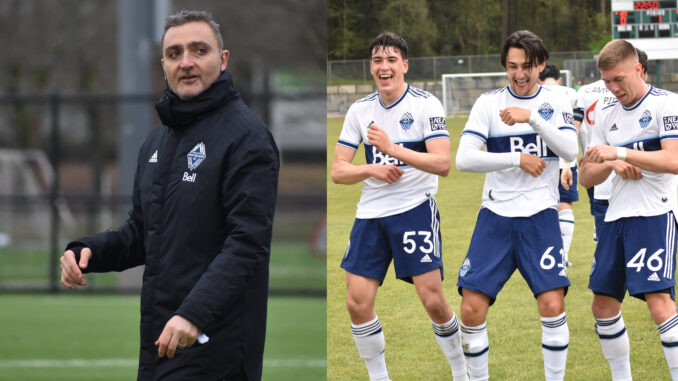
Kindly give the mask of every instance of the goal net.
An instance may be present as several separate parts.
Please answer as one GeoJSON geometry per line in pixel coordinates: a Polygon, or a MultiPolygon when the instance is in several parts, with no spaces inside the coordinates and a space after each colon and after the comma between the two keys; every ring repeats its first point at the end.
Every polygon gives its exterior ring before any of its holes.
{"type": "MultiPolygon", "coordinates": [[[[457,116],[467,116],[470,112],[473,105],[478,97],[484,93],[506,86],[508,83],[506,72],[490,72],[486,73],[446,74],[442,74],[442,92],[443,104],[446,115],[450,117],[457,116]]],[[[571,87],[571,74],[569,70],[560,70],[563,86],[571,87]]]]}

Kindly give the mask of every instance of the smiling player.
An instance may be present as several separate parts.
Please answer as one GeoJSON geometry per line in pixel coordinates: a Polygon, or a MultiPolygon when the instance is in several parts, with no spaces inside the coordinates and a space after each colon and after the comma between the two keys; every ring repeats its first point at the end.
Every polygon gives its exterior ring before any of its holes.
{"type": "Polygon", "coordinates": [[[510,35],[501,47],[501,63],[506,68],[509,85],[480,96],[474,105],[462,135],[455,162],[459,170],[486,173],[481,208],[467,255],[460,269],[458,284],[461,296],[462,341],[471,380],[489,380],[488,362],[489,342],[485,323],[488,309],[505,283],[516,269],[520,271],[536,299],[542,325],[542,348],[546,381],[564,379],[569,336],[564,304],[564,298],[569,282],[564,264],[557,208],[558,204],[559,156],[568,161],[575,159],[578,152],[576,131],[573,125],[572,107],[568,100],[557,93],[539,85],[538,78],[549,55],[541,39],[530,31],[518,31],[510,35]]]}
{"type": "Polygon", "coordinates": [[[435,97],[406,83],[404,77],[408,70],[407,45],[404,39],[392,33],[381,33],[370,45],[370,71],[379,90],[356,102],[349,108],[335,152],[331,172],[334,183],[351,184],[363,181],[364,185],[355,220],[341,267],[346,270],[347,302],[353,336],[360,355],[364,359],[371,380],[389,380],[384,355],[385,345],[384,334],[374,308],[378,288],[382,283],[392,259],[394,263],[396,277],[413,284],[431,320],[436,339],[449,361],[455,381],[467,380],[465,362],[458,331],[458,320],[444,298],[442,286],[443,271],[439,217],[434,196],[437,190],[438,176],[447,176],[450,166],[450,143],[442,105],[435,97]],[[357,148],[362,142],[365,147],[366,165],[352,164],[357,148]]]}

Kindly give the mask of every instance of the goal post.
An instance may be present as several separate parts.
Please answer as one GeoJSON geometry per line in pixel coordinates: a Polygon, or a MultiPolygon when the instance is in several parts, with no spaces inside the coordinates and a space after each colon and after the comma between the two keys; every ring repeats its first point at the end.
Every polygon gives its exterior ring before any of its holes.
{"type": "MultiPolygon", "coordinates": [[[[506,72],[489,72],[485,73],[442,74],[442,100],[446,116],[452,117],[457,116],[464,116],[469,114],[473,105],[479,96],[487,92],[506,86],[508,83],[506,72]]],[[[563,86],[572,87],[571,71],[567,70],[561,70],[560,72],[563,79],[563,86]]]]}

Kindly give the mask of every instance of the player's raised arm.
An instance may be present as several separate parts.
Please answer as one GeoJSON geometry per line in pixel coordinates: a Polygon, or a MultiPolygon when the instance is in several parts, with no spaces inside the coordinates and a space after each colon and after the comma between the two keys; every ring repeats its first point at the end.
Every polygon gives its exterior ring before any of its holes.
{"type": "Polygon", "coordinates": [[[548,147],[560,157],[569,162],[576,159],[578,152],[576,129],[571,125],[567,125],[557,128],[529,110],[516,107],[510,107],[500,111],[500,116],[503,122],[509,125],[517,123],[529,123],[531,127],[535,130],[546,143],[548,147]]]}

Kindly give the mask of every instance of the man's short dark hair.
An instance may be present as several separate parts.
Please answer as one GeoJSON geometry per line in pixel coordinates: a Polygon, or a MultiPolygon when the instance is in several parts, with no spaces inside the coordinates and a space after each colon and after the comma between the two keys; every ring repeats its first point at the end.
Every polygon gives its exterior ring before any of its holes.
{"type": "Polygon", "coordinates": [[[648,57],[646,53],[642,50],[637,48],[636,49],[638,55],[639,63],[641,64],[644,75],[648,73],[648,57]]]}
{"type": "Polygon", "coordinates": [[[535,34],[527,30],[523,30],[521,31],[517,31],[508,36],[502,45],[501,50],[501,63],[504,68],[506,68],[506,59],[509,49],[513,47],[523,49],[526,55],[528,64],[532,67],[546,62],[549,57],[549,53],[541,39],[535,34]]]}
{"type": "Polygon", "coordinates": [[[211,14],[207,11],[189,10],[182,10],[174,14],[168,16],[165,23],[162,41],[164,41],[165,34],[169,28],[186,24],[192,22],[204,22],[210,26],[217,42],[219,51],[223,51],[223,40],[220,32],[220,28],[219,24],[215,22],[211,14]]]}
{"type": "Polygon", "coordinates": [[[399,52],[403,60],[407,59],[408,46],[406,41],[401,37],[391,32],[385,32],[378,35],[372,42],[369,47],[369,53],[371,57],[375,49],[388,47],[393,47],[396,52],[399,52]]]}
{"type": "Polygon", "coordinates": [[[548,78],[552,78],[556,80],[560,79],[561,75],[560,71],[555,65],[551,64],[547,64],[542,72],[540,72],[539,77],[539,81],[543,81],[548,78]]]}

